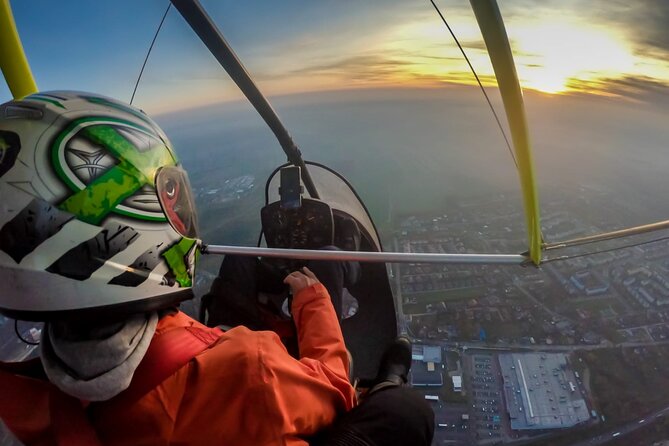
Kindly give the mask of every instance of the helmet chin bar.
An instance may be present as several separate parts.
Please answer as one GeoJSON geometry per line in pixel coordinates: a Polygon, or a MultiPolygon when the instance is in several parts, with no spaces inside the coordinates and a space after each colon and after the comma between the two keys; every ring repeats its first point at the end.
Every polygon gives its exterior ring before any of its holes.
{"type": "Polygon", "coordinates": [[[182,301],[192,299],[194,295],[191,288],[185,289],[159,296],[134,301],[96,307],[56,311],[25,311],[0,308],[0,313],[13,319],[27,321],[40,322],[78,320],[82,318],[89,318],[93,320],[99,320],[110,321],[123,319],[132,314],[152,312],[178,305],[182,301]]]}

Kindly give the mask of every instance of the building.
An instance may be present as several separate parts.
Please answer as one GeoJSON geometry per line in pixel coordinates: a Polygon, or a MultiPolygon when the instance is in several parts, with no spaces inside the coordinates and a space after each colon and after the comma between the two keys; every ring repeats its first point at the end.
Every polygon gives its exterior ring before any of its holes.
{"type": "Polygon", "coordinates": [[[410,373],[410,382],[413,387],[439,387],[444,385],[443,379],[442,350],[440,346],[418,345],[412,346],[412,367],[410,373]]]}
{"type": "Polygon", "coordinates": [[[536,353],[508,353],[499,355],[499,362],[503,377],[506,405],[512,429],[521,430],[567,428],[589,420],[591,415],[580,388],[574,384],[578,380],[569,366],[566,354],[536,353]]]}
{"type": "Polygon", "coordinates": [[[603,294],[609,290],[610,286],[599,274],[588,271],[581,271],[574,274],[570,278],[570,282],[579,290],[584,292],[588,296],[593,296],[603,294]]]}
{"type": "Polygon", "coordinates": [[[409,380],[412,387],[440,387],[444,385],[442,370],[434,370],[432,371],[428,370],[427,363],[414,361],[411,368],[409,380]]]}
{"type": "Polygon", "coordinates": [[[427,346],[423,346],[423,361],[428,363],[430,362],[438,364],[442,363],[442,352],[441,347],[437,346],[429,346],[425,345],[427,346]]]}
{"type": "Polygon", "coordinates": [[[454,392],[462,392],[462,376],[458,375],[455,375],[450,378],[452,378],[453,388],[454,392]]]}
{"type": "Polygon", "coordinates": [[[636,300],[639,304],[645,308],[669,306],[669,281],[663,274],[657,274],[645,269],[637,269],[635,270],[627,270],[634,272],[635,276],[626,277],[622,282],[630,296],[636,300]],[[638,277],[643,275],[643,279],[637,280],[638,277]],[[647,271],[651,276],[645,275],[647,271]]]}

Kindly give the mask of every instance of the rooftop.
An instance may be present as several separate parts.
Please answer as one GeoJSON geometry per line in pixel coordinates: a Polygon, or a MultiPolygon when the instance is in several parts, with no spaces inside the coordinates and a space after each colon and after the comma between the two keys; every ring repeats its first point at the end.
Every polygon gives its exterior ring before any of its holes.
{"type": "Polygon", "coordinates": [[[443,376],[441,370],[429,371],[425,362],[413,361],[410,373],[410,382],[411,386],[416,387],[434,386],[435,387],[443,386],[443,376]]]}
{"type": "Polygon", "coordinates": [[[442,363],[442,354],[441,347],[437,346],[421,345],[413,345],[412,350],[412,359],[415,361],[438,363],[442,363]]]}
{"type": "Polygon", "coordinates": [[[507,408],[510,417],[512,430],[567,428],[588,420],[590,413],[580,389],[576,385],[577,380],[573,371],[569,368],[566,355],[562,354],[540,353],[510,353],[498,355],[504,381],[504,389],[507,408]]]}

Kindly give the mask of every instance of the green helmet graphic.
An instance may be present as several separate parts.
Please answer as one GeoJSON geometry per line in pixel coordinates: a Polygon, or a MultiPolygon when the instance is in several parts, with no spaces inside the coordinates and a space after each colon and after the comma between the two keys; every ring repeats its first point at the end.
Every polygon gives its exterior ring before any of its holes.
{"type": "Polygon", "coordinates": [[[197,220],[187,176],[181,168],[165,134],[141,111],[115,100],[87,93],[58,91],[38,93],[0,106],[0,279],[7,287],[0,295],[0,312],[22,319],[43,320],[90,311],[100,311],[108,314],[142,311],[159,308],[190,297],[197,251],[197,220]]]}

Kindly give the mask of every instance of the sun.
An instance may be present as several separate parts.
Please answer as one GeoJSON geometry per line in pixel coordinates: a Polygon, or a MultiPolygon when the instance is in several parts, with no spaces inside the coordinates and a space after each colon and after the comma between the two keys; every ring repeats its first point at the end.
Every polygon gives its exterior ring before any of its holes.
{"type": "Polygon", "coordinates": [[[518,25],[509,30],[519,76],[523,87],[554,94],[567,92],[594,80],[617,78],[634,69],[635,58],[623,39],[612,32],[605,29],[577,22],[557,21],[538,21],[518,25]]]}
{"type": "MultiPolygon", "coordinates": [[[[572,16],[560,16],[528,20],[510,20],[506,25],[521,85],[526,88],[550,94],[559,94],[587,88],[593,81],[619,78],[635,70],[636,57],[624,37],[607,28],[590,24],[572,16]]],[[[407,84],[416,84],[439,81],[474,85],[475,80],[457,47],[443,25],[435,22],[418,21],[405,24],[388,36],[380,52],[393,58],[401,69],[396,79],[407,84]]],[[[494,85],[494,73],[478,27],[473,17],[454,17],[450,23],[480,77],[485,79],[484,84],[494,85]]]]}

